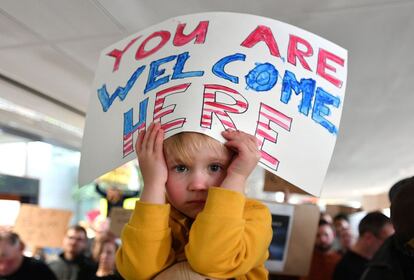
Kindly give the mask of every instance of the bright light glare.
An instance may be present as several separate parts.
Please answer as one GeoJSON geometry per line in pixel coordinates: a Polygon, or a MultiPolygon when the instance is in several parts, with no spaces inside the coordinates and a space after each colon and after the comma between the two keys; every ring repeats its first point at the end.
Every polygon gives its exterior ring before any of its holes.
{"type": "Polygon", "coordinates": [[[0,214],[0,225],[3,226],[10,226],[14,225],[18,215],[20,208],[20,202],[15,200],[1,200],[0,198],[0,207],[2,214],[1,216],[0,214]]]}

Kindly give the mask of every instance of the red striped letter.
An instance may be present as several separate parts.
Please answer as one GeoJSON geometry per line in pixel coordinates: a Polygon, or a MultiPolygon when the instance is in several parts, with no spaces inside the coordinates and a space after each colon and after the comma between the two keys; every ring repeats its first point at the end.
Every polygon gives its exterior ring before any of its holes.
{"type": "Polygon", "coordinates": [[[255,136],[259,141],[260,145],[261,158],[260,162],[272,169],[277,170],[279,164],[279,160],[265,151],[263,150],[264,146],[264,142],[267,140],[273,143],[276,143],[278,134],[275,130],[270,127],[271,122],[276,124],[285,130],[290,131],[291,124],[293,119],[289,117],[269,106],[263,103],[261,103],[259,111],[259,118],[256,129],[255,136]]]}
{"type": "MultiPolygon", "coordinates": [[[[166,97],[173,94],[184,92],[187,90],[191,83],[185,83],[187,84],[182,84],[165,89],[160,91],[156,93],[156,95],[153,118],[154,122],[161,122],[161,118],[165,116],[174,112],[176,105],[174,104],[170,105],[166,107],[163,107],[166,97]]],[[[173,130],[171,129],[179,128],[183,126],[187,118],[178,118],[171,121],[162,124],[162,128],[166,131],[173,130]]]]}
{"type": "Polygon", "coordinates": [[[212,122],[212,117],[213,113],[215,114],[225,128],[237,129],[231,118],[228,114],[228,112],[238,114],[240,114],[246,111],[248,107],[248,103],[246,99],[238,92],[232,89],[225,86],[212,84],[207,84],[204,89],[203,104],[201,123],[201,127],[211,128],[212,122]],[[224,94],[230,97],[235,101],[233,104],[221,103],[217,102],[217,98],[216,97],[218,93],[224,94]]]}

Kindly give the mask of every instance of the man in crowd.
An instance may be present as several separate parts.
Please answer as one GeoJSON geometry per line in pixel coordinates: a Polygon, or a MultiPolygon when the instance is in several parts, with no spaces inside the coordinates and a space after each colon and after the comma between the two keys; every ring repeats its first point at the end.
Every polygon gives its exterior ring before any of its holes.
{"type": "Polygon", "coordinates": [[[361,278],[363,280],[409,280],[414,279],[414,191],[414,176],[397,183],[399,186],[397,191],[392,195],[391,206],[391,220],[395,229],[395,234],[386,240],[369,264],[367,269],[361,278]]]}
{"type": "Polygon", "coordinates": [[[301,278],[303,280],[331,280],[336,265],[340,259],[340,255],[336,252],[332,250],[332,247],[335,236],[334,230],[331,224],[323,220],[320,220],[318,228],[317,233],[314,250],[311,263],[310,271],[307,277],[301,278]]]}
{"type": "Polygon", "coordinates": [[[333,225],[335,232],[335,236],[332,247],[334,251],[340,252],[340,254],[345,252],[347,248],[343,248],[342,244],[341,243],[341,233],[346,230],[350,229],[350,227],[349,218],[347,214],[341,212],[337,214],[336,214],[333,219],[333,225]]]}
{"type": "Polygon", "coordinates": [[[359,236],[357,242],[345,254],[336,267],[333,279],[336,280],[351,280],[360,279],[369,261],[387,238],[394,233],[394,229],[389,218],[380,212],[370,212],[359,222],[359,236]]]}
{"type": "Polygon", "coordinates": [[[85,229],[78,225],[76,225],[69,228],[67,231],[63,241],[63,253],[60,254],[58,260],[53,261],[49,265],[59,280],[80,280],[93,279],[95,275],[97,268],[96,264],[89,258],[84,255],[87,245],[87,235],[85,229]]]}
{"type": "Polygon", "coordinates": [[[0,231],[0,280],[14,280],[33,279],[52,280],[56,280],[56,277],[46,264],[41,261],[23,255],[24,247],[24,243],[22,242],[17,234],[10,231],[0,231]]]}

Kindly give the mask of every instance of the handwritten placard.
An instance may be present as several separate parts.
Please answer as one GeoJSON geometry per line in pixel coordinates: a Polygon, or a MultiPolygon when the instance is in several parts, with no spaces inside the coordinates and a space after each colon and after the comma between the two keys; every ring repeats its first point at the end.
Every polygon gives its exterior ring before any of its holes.
{"type": "Polygon", "coordinates": [[[14,229],[20,236],[25,243],[35,247],[61,247],[70,220],[72,215],[72,211],[53,209],[41,208],[37,206],[28,204],[22,204],[16,221],[14,229]]]}
{"type": "Polygon", "coordinates": [[[110,218],[110,231],[116,235],[118,237],[120,237],[124,225],[128,223],[132,212],[134,210],[126,209],[125,209],[121,207],[115,207],[111,209],[110,218]]]}
{"type": "Polygon", "coordinates": [[[344,99],[348,63],[346,50],[316,35],[296,27],[271,19],[251,15],[219,12],[190,15],[174,18],[148,28],[106,48],[101,55],[89,104],[83,141],[79,181],[81,186],[135,157],[134,145],[138,131],[145,129],[153,120],[161,123],[168,137],[183,131],[193,131],[203,133],[223,142],[220,132],[226,128],[239,129],[256,136],[260,144],[261,159],[260,166],[309,193],[319,195],[337,137],[344,99]]]}

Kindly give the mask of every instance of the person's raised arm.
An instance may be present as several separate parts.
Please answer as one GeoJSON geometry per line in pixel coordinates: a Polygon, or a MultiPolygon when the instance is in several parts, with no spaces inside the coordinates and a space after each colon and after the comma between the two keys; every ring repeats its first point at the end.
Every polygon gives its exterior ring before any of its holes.
{"type": "Polygon", "coordinates": [[[101,188],[99,184],[97,183],[95,183],[95,191],[103,197],[106,198],[107,194],[107,192],[102,189],[101,188]]]}
{"type": "Polygon", "coordinates": [[[172,249],[172,242],[171,231],[168,225],[170,209],[170,205],[166,204],[165,193],[165,186],[168,174],[163,152],[163,141],[164,135],[160,125],[152,123],[148,128],[146,132],[140,132],[136,144],[136,151],[144,182],[144,185],[140,200],[136,204],[135,208],[128,223],[125,225],[121,235],[122,240],[122,244],[117,253],[116,261],[117,269],[125,279],[151,279],[158,273],[174,261],[174,252],[172,249]]]}
{"type": "Polygon", "coordinates": [[[159,123],[153,123],[149,126],[147,131],[140,131],[136,144],[136,151],[144,182],[144,187],[140,199],[143,202],[158,204],[165,204],[165,187],[167,180],[168,172],[163,152],[163,148],[164,132],[159,123]]]}
{"type": "Polygon", "coordinates": [[[221,187],[243,193],[245,188],[246,182],[248,177],[256,166],[260,158],[260,153],[258,149],[257,138],[241,131],[227,130],[222,132],[223,137],[228,141],[225,144],[226,147],[234,152],[233,158],[227,170],[227,175],[222,183],[221,187]]]}

